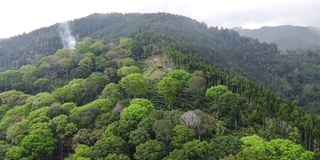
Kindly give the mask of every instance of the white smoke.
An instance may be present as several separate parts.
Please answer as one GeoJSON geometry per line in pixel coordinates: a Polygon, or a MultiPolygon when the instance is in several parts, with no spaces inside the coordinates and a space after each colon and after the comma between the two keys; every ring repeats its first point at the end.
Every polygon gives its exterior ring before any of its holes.
{"type": "Polygon", "coordinates": [[[59,35],[62,41],[63,46],[64,48],[68,48],[72,50],[75,50],[76,44],[76,40],[74,36],[72,35],[70,29],[69,24],[68,22],[64,22],[59,24],[59,35]]]}

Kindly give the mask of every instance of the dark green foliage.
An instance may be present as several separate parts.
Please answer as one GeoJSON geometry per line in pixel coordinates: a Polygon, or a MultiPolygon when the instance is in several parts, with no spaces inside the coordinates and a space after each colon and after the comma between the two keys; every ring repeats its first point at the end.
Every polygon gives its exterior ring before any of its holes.
{"type": "Polygon", "coordinates": [[[228,136],[216,136],[213,138],[212,138],[210,142],[210,146],[212,151],[210,154],[217,159],[221,159],[230,155],[230,154],[235,155],[241,150],[241,143],[239,138],[231,135],[226,135],[228,136]]]}
{"type": "Polygon", "coordinates": [[[155,140],[149,140],[147,142],[136,147],[136,153],[134,154],[134,158],[136,159],[147,160],[151,159],[155,160],[159,160],[166,156],[166,148],[163,142],[162,142],[155,140]]]}

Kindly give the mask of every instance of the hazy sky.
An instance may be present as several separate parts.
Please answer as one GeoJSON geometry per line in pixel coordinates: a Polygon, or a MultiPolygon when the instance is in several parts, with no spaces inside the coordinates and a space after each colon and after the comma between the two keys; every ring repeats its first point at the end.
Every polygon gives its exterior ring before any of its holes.
{"type": "Polygon", "coordinates": [[[128,13],[135,12],[148,13],[165,12],[183,15],[206,23],[210,26],[214,26],[230,28],[236,27],[251,28],[258,28],[262,26],[270,26],[290,24],[291,25],[314,26],[320,27],[320,0],[3,0],[0,4],[0,38],[5,38],[31,31],[35,29],[52,25],[56,23],[83,17],[93,13],[102,13],[117,12],[128,13]]]}

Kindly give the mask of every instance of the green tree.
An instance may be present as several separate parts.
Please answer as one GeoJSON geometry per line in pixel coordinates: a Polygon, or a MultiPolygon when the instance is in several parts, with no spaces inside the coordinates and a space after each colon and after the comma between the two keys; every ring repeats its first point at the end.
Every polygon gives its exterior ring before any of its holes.
{"type": "Polygon", "coordinates": [[[92,154],[95,159],[99,158],[103,158],[108,156],[108,154],[128,154],[128,146],[126,142],[126,141],[119,137],[115,136],[112,136],[108,137],[104,137],[97,141],[92,148],[92,154]]]}
{"type": "Polygon", "coordinates": [[[148,160],[152,159],[155,160],[159,160],[163,158],[166,154],[166,147],[164,143],[156,140],[149,140],[149,141],[136,147],[136,152],[134,153],[134,157],[135,159],[144,160],[148,160]]]}
{"type": "Polygon", "coordinates": [[[51,91],[52,87],[50,80],[46,78],[41,78],[37,79],[33,84],[33,88],[34,87],[36,91],[41,92],[47,92],[51,91]]]}
{"type": "Polygon", "coordinates": [[[124,77],[130,74],[137,73],[142,73],[142,70],[136,66],[132,66],[126,67],[128,66],[125,66],[121,67],[119,70],[118,68],[117,75],[120,77],[124,77]]]}
{"type": "Polygon", "coordinates": [[[104,88],[100,96],[100,98],[111,99],[115,101],[116,101],[120,100],[121,96],[120,86],[112,82],[108,84],[104,87],[104,88]]]}
{"type": "Polygon", "coordinates": [[[29,121],[25,119],[21,121],[13,124],[13,125],[7,128],[6,137],[7,141],[8,141],[12,144],[13,144],[17,145],[21,143],[22,139],[27,135],[28,135],[29,121]]]}
{"type": "Polygon", "coordinates": [[[241,142],[239,138],[232,135],[217,135],[210,140],[211,156],[215,157],[217,159],[221,159],[230,155],[236,155],[241,149],[241,142]]]}
{"type": "Polygon", "coordinates": [[[190,141],[184,144],[182,149],[179,150],[177,149],[171,152],[170,153],[168,157],[166,158],[167,160],[176,159],[180,160],[187,159],[195,159],[199,160],[208,158],[210,154],[210,147],[207,141],[192,140],[194,141],[190,141]]]}
{"type": "Polygon", "coordinates": [[[119,154],[108,154],[108,156],[103,160],[130,160],[130,159],[127,155],[121,154],[117,155],[119,154]]]}
{"type": "Polygon", "coordinates": [[[60,152],[60,158],[66,157],[65,156],[68,150],[71,150],[72,139],[71,139],[78,129],[76,125],[74,123],[70,123],[68,119],[68,116],[64,115],[59,115],[61,116],[54,117],[50,122],[52,125],[54,137],[58,140],[58,144],[60,152]]]}
{"type": "Polygon", "coordinates": [[[148,88],[148,83],[146,79],[141,76],[143,75],[136,73],[134,73],[122,78],[120,81],[120,83],[121,87],[125,90],[127,94],[131,94],[135,99],[138,96],[142,95],[146,93],[148,88]]]}
{"type": "Polygon", "coordinates": [[[108,50],[109,49],[107,45],[106,46],[102,40],[99,40],[95,42],[91,45],[90,50],[90,51],[96,55],[97,56],[102,55],[100,54],[105,54],[108,50]]]}
{"type": "Polygon", "coordinates": [[[157,140],[164,142],[168,145],[172,138],[172,130],[174,127],[174,126],[171,121],[167,120],[166,120],[160,119],[162,120],[156,120],[153,125],[152,128],[155,134],[157,140]]]}
{"type": "Polygon", "coordinates": [[[207,89],[206,93],[206,97],[209,98],[214,101],[214,107],[216,108],[218,104],[218,100],[220,97],[222,95],[226,93],[231,93],[231,91],[229,91],[227,87],[223,85],[219,85],[217,86],[213,86],[208,89],[207,89]]]}
{"type": "Polygon", "coordinates": [[[106,84],[108,84],[110,81],[110,79],[102,73],[98,72],[94,72],[86,79],[82,82],[83,88],[84,86],[85,94],[85,99],[89,99],[85,102],[89,102],[99,97],[98,96],[102,91],[106,84]]]}
{"type": "Polygon", "coordinates": [[[131,131],[129,135],[129,139],[128,143],[134,145],[132,146],[137,146],[144,143],[149,140],[151,139],[151,137],[147,130],[144,128],[138,128],[135,130],[131,131]]]}
{"type": "Polygon", "coordinates": [[[75,152],[72,156],[72,160],[77,160],[81,158],[91,158],[92,156],[92,150],[89,146],[82,144],[78,144],[75,150],[75,152]]]}
{"type": "Polygon", "coordinates": [[[174,148],[179,149],[177,148],[182,148],[183,144],[194,139],[196,134],[194,130],[191,129],[184,125],[176,125],[173,129],[173,134],[171,144],[174,148]]]}
{"type": "Polygon", "coordinates": [[[192,76],[189,80],[189,87],[190,91],[192,94],[196,99],[202,99],[200,98],[204,97],[206,89],[207,89],[207,83],[204,77],[198,76],[192,76]]]}
{"type": "Polygon", "coordinates": [[[167,104],[169,109],[173,109],[173,105],[176,100],[178,95],[180,92],[182,88],[182,84],[177,79],[170,77],[165,77],[158,83],[157,84],[158,93],[161,95],[163,95],[165,100],[167,104]]]}
{"type": "Polygon", "coordinates": [[[30,154],[28,150],[23,147],[19,146],[14,146],[10,148],[7,151],[4,159],[7,160],[8,160],[22,159],[29,156],[30,154]]]}
{"type": "Polygon", "coordinates": [[[78,52],[82,54],[86,53],[90,51],[90,47],[92,46],[93,40],[91,37],[88,37],[84,38],[84,40],[78,43],[76,47],[76,52],[78,52]]]}
{"type": "Polygon", "coordinates": [[[57,140],[52,137],[48,136],[41,135],[35,134],[30,134],[23,139],[21,143],[21,147],[25,148],[27,150],[31,153],[31,157],[33,157],[33,159],[39,158],[40,159],[49,159],[49,158],[55,149],[55,146],[57,142],[57,140]]]}
{"type": "Polygon", "coordinates": [[[188,82],[191,77],[191,74],[184,70],[175,70],[171,72],[170,72],[165,76],[168,77],[174,78],[178,80],[185,86],[187,86],[188,82]]]}
{"type": "Polygon", "coordinates": [[[269,142],[264,141],[262,138],[256,135],[252,135],[252,136],[243,137],[240,139],[242,143],[241,147],[241,151],[237,153],[236,158],[239,159],[252,159],[250,158],[258,159],[298,159],[309,160],[314,159],[314,153],[309,151],[307,151],[300,145],[296,144],[293,142],[289,140],[283,139],[274,139],[269,142]]]}

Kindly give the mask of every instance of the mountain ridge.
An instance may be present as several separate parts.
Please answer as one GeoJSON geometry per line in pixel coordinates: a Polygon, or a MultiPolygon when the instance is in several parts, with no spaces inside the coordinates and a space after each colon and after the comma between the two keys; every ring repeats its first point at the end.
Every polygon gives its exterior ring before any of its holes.
{"type": "Polygon", "coordinates": [[[281,25],[283,26],[265,26],[258,29],[247,29],[237,28],[233,29],[235,30],[241,34],[241,35],[258,39],[262,42],[273,43],[277,44],[280,49],[284,51],[286,50],[309,49],[320,49],[320,33],[319,28],[315,27],[310,27],[286,25],[281,25]]]}

